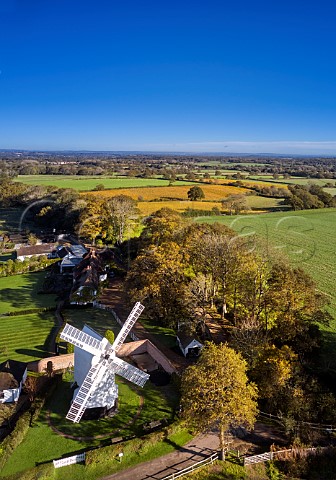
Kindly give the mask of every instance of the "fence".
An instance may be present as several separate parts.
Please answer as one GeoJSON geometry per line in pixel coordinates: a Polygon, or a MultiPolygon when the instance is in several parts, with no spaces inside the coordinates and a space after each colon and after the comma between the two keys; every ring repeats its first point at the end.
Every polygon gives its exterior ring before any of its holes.
{"type": "Polygon", "coordinates": [[[169,475],[163,478],[162,480],[174,480],[187,474],[191,473],[196,470],[200,468],[209,464],[211,464],[216,460],[218,459],[218,453],[214,453],[209,457],[188,467],[184,469],[169,475]]]}
{"type": "Polygon", "coordinates": [[[54,468],[59,468],[65,466],[82,462],[85,462],[85,452],[80,454],[65,458],[57,460],[53,460],[54,468]]]}
{"type": "MultiPolygon", "coordinates": [[[[96,308],[108,311],[112,314],[114,318],[121,327],[124,325],[124,324],[112,308],[99,302],[95,301],[93,303],[93,307],[96,308]]],[[[139,340],[139,339],[133,332],[129,332],[128,335],[131,339],[135,341],[139,340]]]]}
{"type": "Polygon", "coordinates": [[[289,457],[301,457],[309,455],[316,454],[324,450],[329,447],[308,447],[306,448],[295,448],[276,451],[266,452],[265,453],[244,458],[244,466],[252,464],[270,461],[276,458],[285,459],[289,457]]]}
{"type": "Polygon", "coordinates": [[[252,464],[264,462],[268,461],[273,460],[273,453],[275,452],[267,452],[262,454],[244,458],[244,466],[252,464]]]}
{"type": "MultiPolygon", "coordinates": [[[[309,422],[303,421],[299,421],[299,420],[295,422],[298,425],[306,426],[311,429],[320,430],[329,433],[336,431],[336,426],[331,424],[324,424],[309,422]]],[[[283,426],[283,422],[286,418],[287,417],[283,417],[260,411],[259,411],[258,415],[263,418],[269,419],[279,423],[283,426]]]]}

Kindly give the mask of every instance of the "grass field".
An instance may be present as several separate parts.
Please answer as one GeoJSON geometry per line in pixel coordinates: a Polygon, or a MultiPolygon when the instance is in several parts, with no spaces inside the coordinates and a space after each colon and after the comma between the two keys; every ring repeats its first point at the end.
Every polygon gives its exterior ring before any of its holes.
{"type": "Polygon", "coordinates": [[[292,177],[288,179],[285,179],[281,177],[278,179],[274,179],[272,175],[260,175],[256,176],[252,176],[248,178],[256,180],[271,182],[271,183],[290,184],[304,185],[315,184],[319,185],[323,187],[327,183],[331,183],[334,185],[336,184],[336,180],[334,179],[306,178],[308,177],[292,177]]]}
{"type": "Polygon", "coordinates": [[[30,314],[4,317],[0,317],[0,335],[2,351],[0,355],[0,362],[9,358],[16,360],[27,362],[49,356],[48,345],[48,338],[54,327],[54,317],[53,312],[43,312],[30,314]]]}
{"type": "Polygon", "coordinates": [[[62,311],[65,319],[72,325],[80,329],[82,329],[85,324],[97,331],[100,335],[104,335],[105,331],[109,329],[114,331],[115,335],[119,333],[120,327],[114,319],[113,315],[110,312],[94,308],[85,308],[81,309],[75,308],[73,309],[67,309],[62,311]]]}
{"type": "Polygon", "coordinates": [[[149,383],[140,391],[144,398],[144,404],[140,414],[133,425],[132,422],[140,404],[140,397],[137,391],[126,381],[118,379],[119,391],[119,412],[114,417],[91,421],[82,420],[79,424],[74,424],[64,419],[69,406],[71,397],[70,383],[62,382],[42,412],[37,422],[30,428],[26,437],[13,454],[3,470],[2,475],[9,475],[35,466],[36,463],[47,462],[53,459],[73,454],[84,448],[106,444],[106,439],[98,439],[82,441],[64,438],[53,431],[46,422],[46,411],[50,410],[52,423],[57,429],[74,436],[89,436],[104,435],[108,438],[120,437],[144,432],[141,426],[153,420],[159,420],[164,418],[171,419],[176,403],[176,397],[170,399],[166,394],[165,387],[158,388],[149,383]]]}
{"type": "Polygon", "coordinates": [[[315,210],[279,213],[273,213],[256,215],[231,217],[227,216],[198,218],[197,221],[211,223],[218,222],[226,224],[242,235],[249,237],[256,235],[264,240],[270,256],[282,253],[289,259],[292,265],[304,268],[316,281],[319,289],[327,295],[331,302],[330,310],[334,318],[330,329],[324,329],[330,333],[330,351],[333,355],[336,363],[336,339],[334,334],[336,330],[336,297],[335,293],[336,273],[335,239],[336,233],[336,209],[315,210]]]}
{"type": "MultiPolygon", "coordinates": [[[[121,178],[101,176],[91,177],[93,176],[52,175],[20,175],[13,181],[21,182],[30,185],[56,186],[60,188],[72,188],[81,191],[91,191],[99,184],[103,184],[106,189],[113,189],[137,187],[142,187],[165,186],[169,185],[169,181],[155,178],[150,179],[134,178],[125,177],[121,178]]],[[[191,182],[177,181],[175,185],[191,185],[191,182]]]]}
{"type": "Polygon", "coordinates": [[[0,278],[0,314],[36,308],[43,308],[56,306],[55,299],[55,295],[48,295],[39,293],[42,289],[45,274],[44,270],[40,272],[23,274],[0,278]]]}

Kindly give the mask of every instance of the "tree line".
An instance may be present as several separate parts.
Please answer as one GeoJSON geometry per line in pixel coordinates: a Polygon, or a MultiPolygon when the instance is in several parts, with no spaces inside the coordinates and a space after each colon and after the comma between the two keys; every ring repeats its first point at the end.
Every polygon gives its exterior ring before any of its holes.
{"type": "Polygon", "coordinates": [[[208,318],[214,318],[223,325],[228,345],[241,355],[246,363],[248,378],[257,385],[259,392],[259,404],[265,411],[278,412],[295,419],[322,422],[332,422],[336,420],[336,402],[332,394],[312,371],[315,371],[315,362],[322,344],[322,338],[319,325],[329,323],[330,316],[326,309],[328,299],[316,289],[316,285],[307,273],[298,267],[292,268],[283,260],[273,260],[265,256],[261,249],[259,253],[227,227],[219,224],[201,224],[189,223],[172,211],[163,208],[145,221],[145,227],[138,240],[133,239],[132,250],[134,258],[126,280],[127,290],[132,300],[140,300],[146,307],[146,314],[152,321],[187,333],[199,335],[203,340],[209,338],[206,326],[208,318]]]}

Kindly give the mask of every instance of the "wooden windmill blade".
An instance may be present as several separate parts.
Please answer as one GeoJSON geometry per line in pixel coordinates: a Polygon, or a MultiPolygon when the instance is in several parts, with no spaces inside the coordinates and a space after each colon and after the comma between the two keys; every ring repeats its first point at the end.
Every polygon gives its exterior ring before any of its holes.
{"type": "Polygon", "coordinates": [[[145,307],[139,302],[137,302],[133,308],[131,312],[120,331],[113,344],[112,347],[115,352],[119,352],[118,351],[124,342],[128,334],[137,320],[141,314],[145,307]]]}
{"type": "Polygon", "coordinates": [[[137,385],[141,387],[146,383],[150,376],[150,375],[134,366],[126,362],[119,358],[116,357],[112,360],[111,365],[114,373],[119,375],[137,385]]]}
{"type": "Polygon", "coordinates": [[[67,419],[75,423],[80,422],[85,410],[87,403],[91,396],[94,392],[99,382],[102,378],[108,367],[107,365],[107,361],[104,359],[93,365],[92,365],[81,386],[75,398],[72,403],[70,408],[66,416],[67,419]]]}
{"type": "Polygon", "coordinates": [[[103,347],[102,342],[98,340],[90,335],[68,324],[66,324],[61,334],[60,333],[60,338],[88,352],[95,356],[99,356],[102,355],[103,347]]]}

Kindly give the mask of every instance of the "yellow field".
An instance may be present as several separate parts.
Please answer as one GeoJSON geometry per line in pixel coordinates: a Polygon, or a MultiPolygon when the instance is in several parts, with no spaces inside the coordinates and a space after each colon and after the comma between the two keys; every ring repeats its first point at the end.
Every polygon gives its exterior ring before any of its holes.
{"type": "MultiPolygon", "coordinates": [[[[163,199],[187,201],[188,197],[187,193],[191,187],[189,185],[185,186],[176,186],[154,187],[129,188],[90,192],[90,195],[95,195],[101,198],[107,198],[118,195],[127,195],[138,201],[150,201],[163,199]]],[[[220,202],[221,199],[233,194],[245,194],[249,189],[225,185],[207,185],[201,184],[200,186],[205,195],[205,200],[210,201],[220,202]]],[[[188,201],[188,206],[192,208],[201,208],[194,204],[198,203],[202,204],[202,202],[192,202],[188,201]]],[[[213,204],[210,208],[209,206],[204,207],[205,209],[212,208],[213,204]]]]}
{"type": "Polygon", "coordinates": [[[181,213],[189,208],[199,210],[212,210],[212,208],[217,207],[221,209],[221,202],[208,202],[196,201],[192,202],[187,200],[185,201],[176,201],[146,201],[140,202],[136,205],[141,214],[145,216],[150,215],[156,211],[163,208],[168,208],[181,213]]]}

